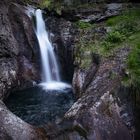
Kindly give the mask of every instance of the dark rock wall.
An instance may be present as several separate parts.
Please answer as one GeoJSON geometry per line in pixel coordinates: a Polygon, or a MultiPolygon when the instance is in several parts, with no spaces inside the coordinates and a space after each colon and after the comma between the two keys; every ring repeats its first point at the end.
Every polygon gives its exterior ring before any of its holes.
{"type": "Polygon", "coordinates": [[[42,130],[36,128],[26,123],[16,116],[11,112],[6,107],[2,100],[8,96],[9,92],[10,92],[14,89],[20,89],[26,87],[26,89],[28,85],[32,86],[32,81],[38,79],[38,62],[36,57],[40,56],[37,56],[38,52],[37,40],[34,33],[31,21],[29,19],[22,10],[24,9],[19,6],[19,5],[12,4],[11,1],[3,0],[5,1],[0,1],[0,57],[0,139],[3,140],[19,140],[17,139],[24,140],[33,140],[31,139],[38,140],[47,139],[42,132],[42,130]]]}
{"type": "Polygon", "coordinates": [[[13,88],[21,89],[28,86],[29,85],[31,86],[33,81],[38,81],[40,76],[38,71],[39,69],[39,60],[38,62],[39,57],[39,53],[37,40],[35,35],[31,21],[28,16],[27,16],[23,10],[23,8],[18,5],[5,1],[1,1],[0,4],[0,26],[1,30],[0,35],[0,66],[1,71],[0,74],[0,98],[3,99],[6,95],[9,89],[13,88]]]}
{"type": "Polygon", "coordinates": [[[12,32],[9,20],[7,14],[8,16],[8,9],[4,2],[0,2],[0,25],[1,29],[0,36],[0,62],[1,60],[0,67],[1,71],[0,76],[0,98],[3,98],[5,93],[5,90],[9,89],[15,80],[16,80],[17,70],[18,69],[16,57],[17,56],[19,51],[17,46],[16,45],[16,40],[13,35],[12,32]],[[9,86],[6,84],[9,83],[9,86]]]}
{"type": "Polygon", "coordinates": [[[60,65],[60,73],[63,80],[68,82],[72,82],[73,75],[74,71],[74,49],[75,33],[76,33],[72,23],[71,22],[66,20],[62,18],[59,18],[51,16],[51,17],[46,18],[46,24],[47,28],[51,34],[52,32],[53,34],[54,35],[50,35],[52,43],[55,49],[56,55],[58,56],[58,60],[60,65]]]}
{"type": "Polygon", "coordinates": [[[39,68],[39,62],[40,64],[39,58],[40,58],[38,42],[37,41],[31,20],[25,13],[25,12],[20,5],[13,4],[9,6],[9,17],[13,33],[14,36],[17,42],[18,48],[19,48],[18,61],[19,71],[18,75],[20,84],[20,86],[25,87],[28,85],[24,84],[25,83],[31,82],[39,80],[40,76],[39,68]]]}

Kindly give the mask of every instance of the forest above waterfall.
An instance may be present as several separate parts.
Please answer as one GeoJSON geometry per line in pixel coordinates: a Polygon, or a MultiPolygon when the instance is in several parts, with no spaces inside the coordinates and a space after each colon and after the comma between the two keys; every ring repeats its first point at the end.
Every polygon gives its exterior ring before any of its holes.
{"type": "Polygon", "coordinates": [[[0,3],[0,140],[92,140],[139,140],[140,136],[139,132],[140,128],[140,35],[140,3],[135,3],[138,1],[126,0],[2,0],[0,3]],[[64,88],[55,88],[60,85],[64,88]]]}

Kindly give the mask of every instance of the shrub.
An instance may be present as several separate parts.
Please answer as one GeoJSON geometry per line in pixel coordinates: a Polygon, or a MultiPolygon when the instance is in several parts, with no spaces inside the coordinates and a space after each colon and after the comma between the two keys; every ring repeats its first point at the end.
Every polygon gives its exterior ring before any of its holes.
{"type": "Polygon", "coordinates": [[[109,50],[115,46],[111,43],[106,41],[103,41],[105,42],[101,42],[103,43],[101,44],[104,50],[109,50]]]}
{"type": "Polygon", "coordinates": [[[138,23],[134,21],[126,21],[122,23],[121,23],[116,27],[116,31],[118,31],[125,36],[127,36],[127,37],[131,35],[139,30],[138,27],[138,23]]]}
{"type": "Polygon", "coordinates": [[[128,66],[129,75],[129,79],[127,80],[129,80],[129,84],[132,85],[132,86],[137,88],[140,87],[140,44],[139,44],[135,47],[134,47],[128,58],[127,64],[128,66]]]}
{"type": "Polygon", "coordinates": [[[83,29],[91,28],[92,26],[93,25],[87,22],[81,21],[79,21],[75,23],[78,28],[83,29]]]}
{"type": "Polygon", "coordinates": [[[63,1],[61,0],[56,0],[58,1],[54,0],[41,0],[40,3],[39,7],[40,6],[42,8],[49,8],[47,9],[56,11],[57,14],[61,15],[61,12],[63,8],[63,1]]]}
{"type": "Polygon", "coordinates": [[[108,33],[106,39],[105,37],[105,41],[112,43],[118,43],[122,42],[125,38],[125,36],[118,31],[113,31],[108,33]]]}

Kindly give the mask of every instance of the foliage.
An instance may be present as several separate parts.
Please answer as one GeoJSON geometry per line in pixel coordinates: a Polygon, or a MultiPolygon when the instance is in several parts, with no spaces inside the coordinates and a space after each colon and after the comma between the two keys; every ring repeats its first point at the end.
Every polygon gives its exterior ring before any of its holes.
{"type": "Polygon", "coordinates": [[[139,25],[140,21],[139,16],[140,18],[140,10],[136,9],[132,9],[126,12],[124,12],[124,14],[120,16],[118,16],[111,18],[108,20],[107,20],[106,24],[112,26],[112,31],[108,32],[105,39],[102,43],[102,46],[104,50],[109,50],[114,48],[125,41],[127,41],[130,37],[131,39],[131,35],[135,34],[135,33],[140,31],[140,27],[139,25]]]}
{"type": "MultiPolygon", "coordinates": [[[[140,103],[140,93],[139,95],[140,91],[140,43],[138,43],[138,44],[134,46],[131,52],[128,57],[127,62],[127,75],[123,78],[122,83],[125,86],[131,88],[132,96],[135,99],[133,99],[135,103],[135,105],[139,105],[140,103]]],[[[140,34],[139,32],[139,36],[140,38],[140,34]]]]}
{"type": "Polygon", "coordinates": [[[40,4],[41,7],[49,7],[51,5],[51,1],[49,0],[42,0],[40,4]]]}
{"type": "Polygon", "coordinates": [[[40,5],[41,8],[48,8],[50,10],[54,10],[59,14],[61,14],[61,10],[63,9],[63,0],[56,0],[58,1],[54,0],[41,0],[40,5]]]}
{"type": "Polygon", "coordinates": [[[105,37],[105,41],[113,43],[118,43],[123,41],[124,40],[124,36],[118,31],[112,31],[114,32],[109,32],[106,38],[105,37]]]}
{"type": "Polygon", "coordinates": [[[127,12],[123,12],[122,15],[113,17],[108,19],[106,22],[106,25],[109,26],[115,26],[117,24],[123,24],[124,22],[127,23],[131,22],[131,23],[135,21],[139,20],[140,15],[140,11],[139,8],[134,8],[130,9],[125,11],[127,12]]]}
{"type": "Polygon", "coordinates": [[[93,25],[87,22],[81,21],[77,21],[75,24],[77,27],[81,29],[85,29],[93,27],[93,25]]]}
{"type": "MultiPolygon", "coordinates": [[[[85,37],[88,33],[87,31],[92,29],[94,31],[98,30],[98,26],[100,29],[100,25],[99,24],[97,25],[95,24],[93,25],[89,23],[86,23],[82,21],[77,22],[76,25],[78,28],[82,30],[82,32],[77,46],[78,50],[78,59],[81,64],[82,67],[86,67],[90,64],[91,60],[91,59],[88,54],[93,52],[98,54],[104,57],[107,57],[114,54],[115,49],[119,47],[130,46],[134,46],[139,42],[140,34],[140,10],[138,9],[131,9],[131,10],[123,13],[123,15],[117,16],[109,19],[105,24],[105,25],[110,26],[108,31],[103,36],[103,37],[96,35],[96,33],[95,31],[93,36],[88,35],[90,39],[89,39],[86,37],[85,37]]],[[[101,23],[101,27],[102,29],[102,25],[101,23]]],[[[126,79],[128,78],[126,77],[125,77],[126,79]]]]}

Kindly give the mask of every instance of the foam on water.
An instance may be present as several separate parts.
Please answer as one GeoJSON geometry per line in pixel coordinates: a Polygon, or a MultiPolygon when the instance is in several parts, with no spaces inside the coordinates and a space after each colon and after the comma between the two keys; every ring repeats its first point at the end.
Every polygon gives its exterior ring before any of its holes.
{"type": "Polygon", "coordinates": [[[53,82],[41,83],[38,85],[40,86],[44,89],[42,90],[62,90],[71,89],[71,85],[66,83],[54,81],[53,82]]]}

